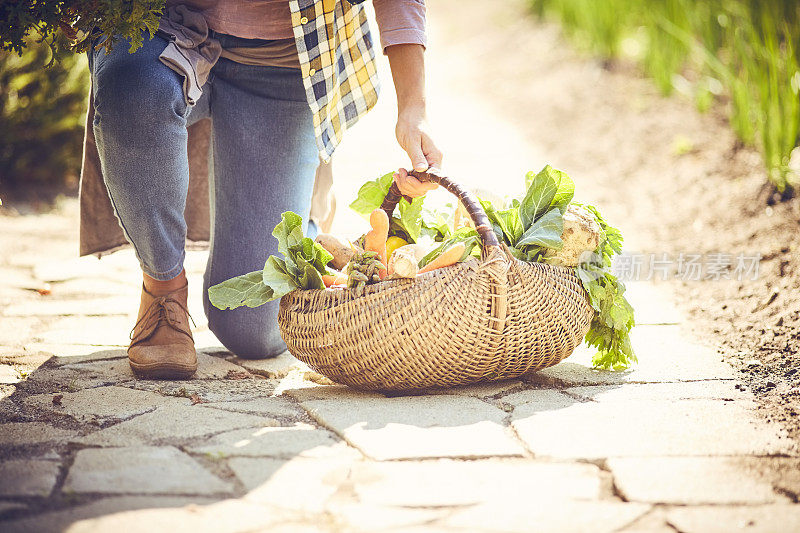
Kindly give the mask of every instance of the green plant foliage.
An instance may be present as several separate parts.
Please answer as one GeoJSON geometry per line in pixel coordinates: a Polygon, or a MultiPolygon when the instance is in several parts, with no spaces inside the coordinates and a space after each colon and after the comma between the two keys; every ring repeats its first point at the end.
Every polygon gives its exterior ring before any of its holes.
{"type": "Polygon", "coordinates": [[[165,0],[22,0],[0,2],[0,49],[21,54],[29,43],[29,37],[49,43],[58,56],[67,50],[84,52],[90,44],[89,36],[102,36],[104,45],[110,50],[116,40],[121,39],[130,42],[130,50],[134,51],[142,45],[145,31],[152,37],[157,30],[165,0]],[[69,40],[57,39],[61,34],[69,40]]]}
{"type": "MultiPolygon", "coordinates": [[[[612,259],[622,250],[622,236],[619,230],[609,225],[596,208],[585,204],[586,209],[595,217],[601,229],[600,241],[591,261],[581,261],[576,271],[595,311],[586,340],[588,345],[598,349],[593,359],[593,365],[599,368],[620,370],[628,367],[637,360],[630,341],[629,333],[634,324],[634,310],[624,297],[625,287],[612,273],[612,259]]],[[[568,175],[548,165],[538,173],[530,172],[526,175],[526,193],[522,200],[513,200],[509,208],[500,210],[487,201],[480,201],[500,242],[505,243],[516,258],[530,262],[543,262],[546,249],[560,249],[563,245],[563,215],[570,203],[580,204],[573,202],[574,184],[568,175]]],[[[423,259],[422,265],[433,258],[435,250],[423,259]]],[[[472,238],[470,234],[464,234],[461,240],[472,238]]]]}
{"type": "Polygon", "coordinates": [[[20,0],[16,1],[0,1],[0,187],[4,194],[26,196],[44,184],[57,186],[75,182],[80,167],[81,145],[89,83],[85,57],[68,52],[84,52],[95,39],[109,50],[120,39],[130,42],[129,50],[133,51],[141,46],[145,38],[154,36],[166,0],[20,0]]]}
{"type": "Polygon", "coordinates": [[[282,214],[281,220],[273,230],[273,235],[278,241],[279,252],[283,257],[269,256],[263,270],[252,272],[226,280],[207,289],[210,303],[221,310],[238,308],[243,306],[256,307],[281,297],[295,289],[324,289],[324,284],[321,276],[329,273],[326,266],[333,257],[323,247],[304,235],[302,229],[303,219],[295,213],[289,211],[282,214]]]}
{"type": "Polygon", "coordinates": [[[798,145],[800,125],[800,2],[793,0],[576,0],[531,0],[533,11],[541,16],[550,15],[560,20],[567,34],[580,45],[605,58],[620,56],[622,43],[626,38],[638,41],[643,52],[636,58],[662,91],[667,95],[675,89],[674,79],[688,73],[693,80],[694,99],[701,112],[709,109],[715,98],[721,95],[729,99],[730,124],[743,143],[759,147],[770,180],[779,192],[800,186],[800,176],[789,165],[791,153],[798,145]]]}
{"type": "Polygon", "coordinates": [[[51,57],[49,47],[42,44],[31,44],[21,56],[10,52],[0,52],[0,187],[4,194],[21,195],[45,185],[57,187],[76,183],[81,161],[83,133],[89,81],[85,57],[75,55],[64,58],[61,62],[45,68],[51,57]]]}
{"type": "MultiPolygon", "coordinates": [[[[423,197],[418,197],[409,202],[405,198],[401,199],[390,220],[389,236],[398,236],[410,243],[416,243],[423,234],[434,236],[442,230],[441,238],[446,238],[448,229],[444,229],[440,224],[442,217],[437,213],[423,211],[423,197]]],[[[390,172],[362,185],[357,194],[357,198],[350,204],[350,208],[364,217],[368,217],[373,211],[381,206],[393,182],[393,173],[390,172]]]]}
{"type": "Polygon", "coordinates": [[[577,274],[589,296],[591,304],[596,311],[586,337],[587,344],[598,350],[593,357],[593,365],[598,368],[619,370],[627,368],[633,363],[638,361],[630,341],[629,333],[635,324],[633,308],[624,296],[625,286],[612,273],[612,261],[614,256],[621,253],[623,240],[621,232],[608,224],[597,209],[590,205],[583,206],[592,213],[601,227],[601,238],[592,260],[582,262],[577,269],[577,274]]]}
{"type": "MultiPolygon", "coordinates": [[[[514,199],[501,208],[481,199],[481,204],[499,241],[505,244],[516,258],[530,262],[544,262],[547,249],[562,249],[563,216],[574,197],[574,183],[566,174],[547,165],[539,173],[529,172],[525,177],[526,191],[522,199],[514,199]]],[[[295,213],[286,212],[272,233],[279,242],[279,251],[284,257],[270,256],[263,270],[234,277],[208,289],[210,303],[220,309],[234,309],[241,306],[256,307],[298,289],[324,289],[322,275],[327,274],[326,266],[333,256],[302,234],[302,218],[295,213]]],[[[628,335],[634,324],[634,310],[624,297],[625,286],[612,274],[612,257],[621,252],[622,236],[619,230],[607,224],[596,208],[587,204],[586,208],[596,219],[601,229],[599,245],[594,251],[594,261],[584,261],[575,269],[595,312],[585,342],[599,350],[592,361],[597,368],[621,370],[637,360],[628,335]]],[[[390,229],[397,235],[423,235],[437,243],[418,263],[423,268],[456,243],[463,243],[465,249],[459,261],[481,256],[481,239],[477,231],[469,226],[451,230],[449,217],[440,212],[422,208],[423,196],[401,208],[402,215],[392,218],[390,229]]],[[[363,185],[350,207],[362,214],[369,214],[381,204],[392,182],[391,172],[363,185]]],[[[377,261],[375,252],[363,252],[347,264],[348,287],[361,291],[371,275],[369,264],[377,261]]]]}

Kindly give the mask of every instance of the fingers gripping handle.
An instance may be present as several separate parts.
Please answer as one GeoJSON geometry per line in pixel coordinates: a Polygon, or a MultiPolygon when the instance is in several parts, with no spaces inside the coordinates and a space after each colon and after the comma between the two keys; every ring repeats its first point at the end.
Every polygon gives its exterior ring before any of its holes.
{"type": "MultiPolygon", "coordinates": [[[[478,200],[471,192],[465,189],[447,177],[430,172],[411,171],[409,174],[422,182],[431,182],[442,186],[462,203],[473,222],[480,237],[484,251],[488,248],[499,246],[498,240],[487,217],[478,200]]],[[[395,182],[393,182],[381,206],[390,218],[397,204],[403,196],[395,182]]],[[[409,197],[404,197],[409,201],[409,197]]]]}

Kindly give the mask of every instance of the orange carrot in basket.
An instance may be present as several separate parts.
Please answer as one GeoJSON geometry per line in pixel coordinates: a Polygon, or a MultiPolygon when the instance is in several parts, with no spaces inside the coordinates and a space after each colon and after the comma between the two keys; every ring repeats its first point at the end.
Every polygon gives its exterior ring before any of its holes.
{"type": "MultiPolygon", "coordinates": [[[[385,267],[387,265],[386,248],[386,241],[388,237],[389,225],[389,220],[388,216],[384,210],[380,208],[376,208],[370,215],[370,224],[373,228],[365,235],[365,250],[374,252],[378,254],[378,258],[385,267]]],[[[386,271],[382,269],[379,273],[381,279],[386,276],[386,271]]]]}
{"type": "Polygon", "coordinates": [[[332,275],[322,275],[322,279],[324,283],[325,287],[329,288],[334,285],[341,284],[346,284],[347,280],[347,277],[344,273],[338,272],[332,275]]]}
{"type": "Polygon", "coordinates": [[[453,265],[461,258],[465,250],[465,246],[463,242],[459,242],[452,245],[435,259],[419,270],[418,275],[437,269],[453,265]]]}

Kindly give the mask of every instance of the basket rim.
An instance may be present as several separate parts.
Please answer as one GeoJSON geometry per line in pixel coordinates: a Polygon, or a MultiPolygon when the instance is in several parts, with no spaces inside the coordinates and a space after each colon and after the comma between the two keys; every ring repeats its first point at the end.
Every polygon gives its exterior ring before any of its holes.
{"type": "MultiPolygon", "coordinates": [[[[412,278],[404,278],[384,279],[376,283],[366,285],[364,290],[372,293],[402,284],[412,286],[430,279],[438,275],[442,275],[444,269],[459,268],[478,269],[489,261],[485,259],[474,260],[479,261],[477,265],[468,260],[440,269],[430,271],[412,278]]],[[[508,260],[525,267],[542,268],[547,270],[562,271],[577,275],[577,268],[560,265],[555,265],[547,263],[523,261],[511,255],[504,243],[502,247],[506,253],[508,260]]],[[[324,294],[334,296],[344,294],[352,294],[355,298],[360,297],[352,292],[356,290],[352,288],[322,289],[308,289],[296,288],[282,297],[304,295],[324,294]]]]}

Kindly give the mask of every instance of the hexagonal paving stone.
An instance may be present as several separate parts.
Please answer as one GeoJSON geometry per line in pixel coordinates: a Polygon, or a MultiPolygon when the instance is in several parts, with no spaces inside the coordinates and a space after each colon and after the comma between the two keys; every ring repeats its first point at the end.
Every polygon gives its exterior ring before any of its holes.
{"type": "Polygon", "coordinates": [[[631,339],[640,362],[624,372],[615,371],[593,370],[591,361],[595,350],[584,345],[579,346],[571,356],[555,366],[527,375],[526,379],[548,385],[554,380],[569,386],[606,385],[625,383],[648,383],[721,379],[735,379],[736,375],[731,366],[721,361],[721,356],[712,348],[690,340],[679,325],[662,325],[648,326],[635,326],[631,331],[631,339]]]}
{"type": "Polygon", "coordinates": [[[445,525],[455,526],[470,531],[484,531],[515,533],[526,533],[533,531],[544,533],[611,533],[632,522],[649,510],[649,505],[634,503],[624,503],[612,501],[579,501],[526,498],[524,494],[519,494],[517,498],[505,501],[474,506],[454,513],[444,521],[445,525]]]}
{"type": "Polygon", "coordinates": [[[606,492],[610,493],[610,478],[595,465],[570,463],[551,463],[520,459],[491,459],[468,461],[443,459],[439,460],[388,462],[377,463],[367,462],[355,464],[351,477],[359,502],[376,505],[406,507],[446,507],[472,505],[501,500],[524,500],[535,501],[544,498],[590,500],[597,500],[606,492]]]}
{"type": "Polygon", "coordinates": [[[190,404],[190,400],[182,398],[165,397],[159,394],[131,389],[125,387],[110,386],[106,387],[91,388],[72,393],[45,394],[28,396],[23,402],[26,407],[30,407],[54,413],[68,415],[79,421],[88,422],[93,420],[102,421],[113,419],[124,419],[151,411],[160,406],[175,404],[190,404]]]}
{"type": "Polygon", "coordinates": [[[527,391],[516,396],[517,406],[512,413],[513,427],[532,452],[539,456],[587,459],[609,457],[683,455],[727,455],[776,453],[793,453],[794,445],[787,439],[782,439],[779,428],[762,422],[751,409],[738,403],[708,400],[613,402],[582,402],[561,398],[553,403],[552,391],[527,391]],[[547,401],[535,401],[536,395],[548,395],[547,401]],[[530,401],[522,402],[523,394],[528,394],[530,401]],[[723,435],[735,435],[735,438],[722,438],[723,435]]]}
{"type": "Polygon", "coordinates": [[[288,460],[261,458],[235,457],[229,460],[228,464],[245,486],[248,492],[243,499],[251,502],[273,505],[283,508],[309,512],[319,512],[326,508],[330,499],[346,484],[354,461],[348,458],[308,458],[298,457],[288,460]]]}
{"type": "Polygon", "coordinates": [[[76,435],[75,431],[57,428],[42,422],[8,422],[0,425],[0,445],[18,446],[23,445],[39,444],[49,442],[62,442],[76,435]]]}
{"type": "Polygon", "coordinates": [[[762,533],[791,532],[800,531],[800,505],[735,506],[699,506],[670,508],[667,512],[667,520],[676,530],[687,533],[729,533],[733,531],[746,531],[750,533],[762,533]]]}

